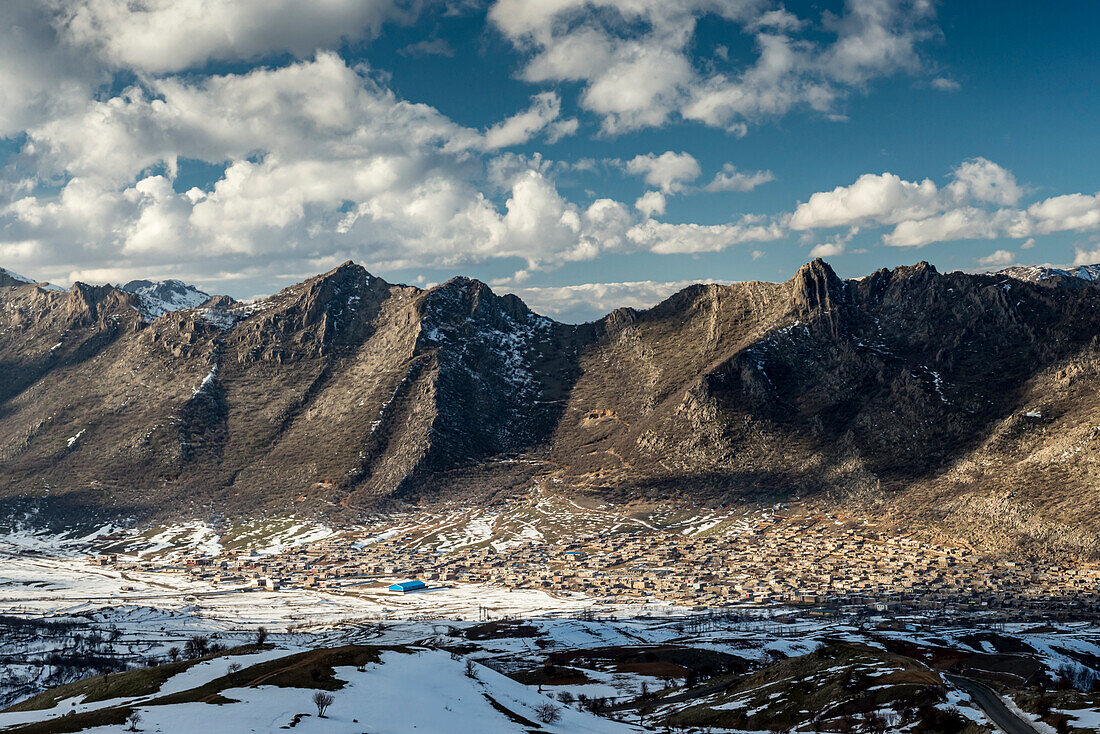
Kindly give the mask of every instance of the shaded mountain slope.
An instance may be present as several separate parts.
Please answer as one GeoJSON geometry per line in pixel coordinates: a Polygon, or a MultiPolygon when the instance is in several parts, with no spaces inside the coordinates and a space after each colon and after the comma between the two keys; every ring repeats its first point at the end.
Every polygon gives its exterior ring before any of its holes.
{"type": "Polygon", "coordinates": [[[456,279],[429,291],[388,284],[350,263],[256,304],[226,308],[195,308],[166,313],[147,325],[134,295],[118,289],[77,284],[69,295],[53,293],[28,285],[3,290],[7,306],[0,344],[6,380],[0,415],[0,459],[5,467],[3,494],[22,498],[77,491],[106,506],[139,513],[170,508],[185,512],[239,512],[258,507],[286,509],[301,500],[313,506],[358,505],[397,492],[405,478],[538,444],[554,421],[556,395],[563,393],[560,338],[571,330],[531,313],[517,298],[497,296],[476,280],[456,279]]]}

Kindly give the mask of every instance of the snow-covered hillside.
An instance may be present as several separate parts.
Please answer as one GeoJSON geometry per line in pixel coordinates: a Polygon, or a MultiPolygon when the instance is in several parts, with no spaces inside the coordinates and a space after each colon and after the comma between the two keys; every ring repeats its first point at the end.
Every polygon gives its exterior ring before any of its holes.
{"type": "Polygon", "coordinates": [[[166,313],[197,307],[208,301],[211,296],[195,287],[178,280],[171,279],[162,281],[136,280],[128,282],[121,289],[139,296],[142,304],[142,314],[148,318],[154,319],[166,313]]]}
{"type": "Polygon", "coordinates": [[[201,731],[210,734],[246,732],[274,732],[291,727],[303,732],[392,734],[412,732],[468,731],[489,734],[510,734],[530,731],[615,734],[646,730],[555,703],[552,699],[488,668],[436,649],[408,649],[340,648],[333,651],[280,650],[225,656],[193,665],[167,679],[153,692],[85,702],[100,697],[94,688],[62,700],[46,709],[0,713],[0,728],[67,716],[67,726],[89,724],[88,728],[68,729],[101,733],[131,731],[126,723],[94,725],[113,718],[122,723],[134,711],[140,717],[138,729],[147,732],[201,731]],[[333,700],[322,719],[313,700],[319,689],[330,689],[333,700]],[[311,675],[299,675],[302,666],[310,666],[311,675]],[[331,670],[334,679],[317,671],[331,670]]]}

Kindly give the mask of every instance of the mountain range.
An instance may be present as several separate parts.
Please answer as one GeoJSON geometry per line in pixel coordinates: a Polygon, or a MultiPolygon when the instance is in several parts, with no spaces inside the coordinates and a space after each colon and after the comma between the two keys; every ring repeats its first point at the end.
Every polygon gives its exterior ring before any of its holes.
{"type": "Polygon", "coordinates": [[[350,262],[256,302],[242,303],[173,281],[96,286],[76,282],[67,292],[0,270],[0,497],[10,510],[55,517],[229,517],[286,512],[348,516],[401,503],[459,497],[475,501],[541,484],[616,501],[772,502],[809,497],[926,532],[945,532],[1017,551],[1095,555],[1100,401],[1100,288],[1093,285],[1097,269],[1012,268],[993,274],[941,273],[925,262],[844,281],[822,260],[814,260],[787,282],[692,285],[649,310],[619,309],[590,324],[568,325],[537,315],[514,295],[499,296],[478,280],[459,277],[428,290],[388,283],[350,262]]]}

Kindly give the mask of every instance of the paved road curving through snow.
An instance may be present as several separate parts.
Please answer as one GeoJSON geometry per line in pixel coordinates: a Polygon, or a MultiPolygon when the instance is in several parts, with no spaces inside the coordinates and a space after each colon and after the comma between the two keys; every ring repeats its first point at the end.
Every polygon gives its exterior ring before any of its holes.
{"type": "Polygon", "coordinates": [[[973,702],[982,709],[989,718],[1006,734],[1037,734],[1038,730],[1029,722],[1025,721],[1010,710],[993,690],[983,684],[971,679],[949,674],[944,674],[945,678],[953,685],[969,694],[973,702]]]}

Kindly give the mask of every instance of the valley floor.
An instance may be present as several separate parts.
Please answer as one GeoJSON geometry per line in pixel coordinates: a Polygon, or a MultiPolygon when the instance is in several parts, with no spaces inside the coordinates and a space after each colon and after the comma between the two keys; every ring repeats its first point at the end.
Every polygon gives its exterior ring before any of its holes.
{"type": "MultiPolygon", "coordinates": [[[[583,533],[645,544],[676,535],[706,545],[711,534],[759,539],[756,529],[782,526],[794,513],[747,516],[716,511],[618,517],[597,507],[565,509],[547,502],[513,510],[457,508],[450,514],[383,519],[368,527],[339,531],[289,519],[217,534],[200,523],[130,532],[111,528],[59,537],[19,530],[0,537],[0,703],[0,730],[18,732],[123,732],[128,714],[138,712],[141,731],[272,732],[289,728],[309,732],[660,732],[671,726],[698,731],[902,731],[989,732],[994,728],[978,700],[946,674],[972,677],[993,688],[1033,731],[1100,731],[1100,699],[1091,692],[1100,676],[1100,628],[1080,612],[1041,615],[1033,610],[985,606],[926,609],[863,605],[732,604],[720,607],[672,603],[652,594],[632,596],[510,587],[496,583],[429,580],[427,590],[399,595],[386,588],[403,570],[383,567],[369,579],[337,578],[330,584],[288,583],[277,590],[210,576],[212,564],[228,558],[264,573],[343,554],[419,559],[501,557],[546,543],[570,544],[583,533]],[[325,719],[319,718],[311,697],[322,689],[335,698],[325,719]],[[254,645],[260,626],[269,632],[264,647],[254,645]],[[539,722],[549,706],[557,722],[539,722]],[[550,520],[532,522],[540,507],[550,520]]],[[[859,529],[830,517],[828,522],[852,537],[859,529]]]]}

